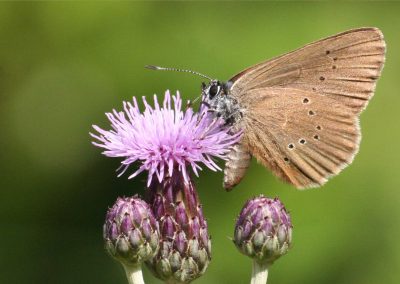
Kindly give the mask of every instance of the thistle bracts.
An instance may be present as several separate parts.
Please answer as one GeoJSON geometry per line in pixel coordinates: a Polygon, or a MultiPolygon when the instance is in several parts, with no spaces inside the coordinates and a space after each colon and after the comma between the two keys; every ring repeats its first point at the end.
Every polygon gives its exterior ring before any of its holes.
{"type": "Polygon", "coordinates": [[[188,283],[202,275],[205,271],[211,258],[211,243],[208,235],[207,224],[203,216],[202,209],[198,202],[198,198],[193,184],[190,179],[186,182],[185,178],[177,172],[170,178],[166,177],[162,183],[157,182],[153,182],[150,188],[150,195],[151,206],[155,216],[159,223],[161,236],[160,248],[158,254],[151,260],[146,263],[155,276],[167,282],[180,283],[188,283]]]}
{"type": "Polygon", "coordinates": [[[239,251],[258,262],[270,265],[281,256],[286,254],[291,245],[292,227],[290,217],[284,206],[278,198],[270,199],[263,196],[260,196],[248,201],[243,208],[236,222],[234,237],[234,242],[239,251]]]}

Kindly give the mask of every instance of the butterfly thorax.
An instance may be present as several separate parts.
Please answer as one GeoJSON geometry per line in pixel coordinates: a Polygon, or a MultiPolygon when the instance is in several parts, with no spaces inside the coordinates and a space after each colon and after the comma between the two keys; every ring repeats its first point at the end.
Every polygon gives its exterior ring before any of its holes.
{"type": "Polygon", "coordinates": [[[216,80],[212,80],[209,85],[203,84],[202,91],[203,99],[203,103],[207,105],[210,109],[218,117],[223,118],[226,124],[233,125],[237,124],[243,116],[243,110],[240,106],[238,102],[234,97],[230,96],[229,92],[230,82],[224,83],[216,80]]]}
{"type": "MultiPolygon", "coordinates": [[[[202,89],[203,103],[208,106],[210,110],[214,113],[216,117],[220,117],[224,120],[226,124],[233,126],[233,132],[238,131],[241,127],[244,110],[236,99],[230,94],[231,82],[223,83],[216,80],[212,80],[209,85],[203,84],[202,89]]],[[[223,185],[226,190],[230,190],[237,184],[238,184],[243,177],[250,163],[251,157],[247,147],[242,144],[244,143],[239,143],[234,145],[228,154],[225,164],[223,185]]]]}

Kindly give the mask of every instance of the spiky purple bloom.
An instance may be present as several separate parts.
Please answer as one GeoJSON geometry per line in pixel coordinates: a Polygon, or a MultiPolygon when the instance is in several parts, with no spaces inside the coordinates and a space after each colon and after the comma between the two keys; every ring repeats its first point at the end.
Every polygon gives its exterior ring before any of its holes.
{"type": "Polygon", "coordinates": [[[283,204],[278,198],[272,199],[267,198],[261,195],[248,201],[244,206],[236,222],[234,237],[234,243],[240,252],[252,258],[258,262],[263,263],[272,264],[278,258],[286,253],[290,247],[292,235],[292,226],[290,217],[283,204]]]}
{"type": "Polygon", "coordinates": [[[114,205],[108,210],[103,230],[103,234],[106,250],[115,258],[125,265],[139,265],[144,261],[149,259],[154,256],[158,249],[160,235],[158,225],[149,206],[146,202],[135,196],[136,197],[118,198],[114,205]]]}
{"type": "Polygon", "coordinates": [[[200,163],[215,171],[220,169],[214,161],[213,157],[225,159],[230,146],[238,142],[241,133],[232,134],[230,128],[225,126],[223,120],[215,118],[204,106],[198,114],[194,112],[191,107],[182,112],[182,101],[178,92],[176,96],[172,96],[166,91],[162,107],[159,105],[156,94],[154,98],[154,109],[149,105],[143,96],[143,102],[146,109],[141,114],[136,98],[133,98],[133,104],[129,102],[123,102],[124,111],[108,113],[106,114],[111,124],[112,130],[104,130],[96,125],[92,126],[99,134],[90,134],[99,142],[92,142],[97,146],[105,149],[103,154],[109,157],[119,157],[124,158],[119,176],[123,174],[133,162],[139,162],[140,166],[129,178],[134,177],[145,170],[149,172],[147,186],[151,184],[154,174],[161,183],[166,173],[170,178],[176,170],[182,173],[185,181],[189,181],[189,174],[186,167],[189,166],[196,175],[201,168],[200,163]]]}

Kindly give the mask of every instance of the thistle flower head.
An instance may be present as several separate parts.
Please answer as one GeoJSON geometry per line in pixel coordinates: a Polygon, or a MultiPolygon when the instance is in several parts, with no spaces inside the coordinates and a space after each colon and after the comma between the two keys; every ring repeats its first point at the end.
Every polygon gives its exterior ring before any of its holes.
{"type": "Polygon", "coordinates": [[[186,167],[189,166],[197,176],[202,164],[215,171],[220,169],[214,161],[213,157],[225,159],[230,146],[236,143],[240,138],[240,131],[234,134],[230,133],[231,129],[225,126],[223,121],[214,117],[204,106],[198,114],[191,108],[182,111],[182,101],[179,94],[171,97],[167,90],[162,106],[159,105],[156,94],[154,98],[154,108],[149,105],[143,96],[143,102],[146,109],[141,114],[136,98],[133,98],[133,104],[129,102],[123,102],[124,111],[108,113],[106,114],[111,124],[112,130],[104,130],[94,124],[93,128],[99,133],[90,135],[98,141],[93,144],[106,150],[102,153],[109,157],[122,157],[120,176],[124,173],[132,163],[136,162],[140,164],[139,169],[129,176],[131,179],[143,171],[148,171],[148,186],[150,185],[154,174],[160,183],[165,175],[172,176],[174,170],[178,170],[183,176],[185,180],[189,181],[189,175],[186,167]]]}
{"type": "Polygon", "coordinates": [[[118,198],[114,205],[108,210],[103,230],[103,234],[106,250],[115,258],[124,264],[131,265],[136,265],[154,256],[158,249],[159,245],[159,237],[160,237],[158,225],[148,204],[136,196],[126,198],[118,198]]]}
{"type": "Polygon", "coordinates": [[[243,208],[236,222],[234,237],[234,242],[239,251],[261,263],[272,264],[278,258],[287,252],[291,244],[292,228],[290,217],[283,204],[278,198],[270,199],[263,196],[260,196],[248,201],[243,208]]]}

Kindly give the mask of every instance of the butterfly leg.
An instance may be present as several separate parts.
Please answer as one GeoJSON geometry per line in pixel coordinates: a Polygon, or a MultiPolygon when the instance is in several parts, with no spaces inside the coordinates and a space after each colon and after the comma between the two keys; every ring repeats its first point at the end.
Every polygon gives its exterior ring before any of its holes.
{"type": "Polygon", "coordinates": [[[186,110],[192,107],[192,101],[191,100],[187,100],[186,106],[186,110]]]}
{"type": "Polygon", "coordinates": [[[201,104],[203,104],[207,107],[210,108],[211,107],[209,103],[204,101],[201,101],[201,104]]]}

